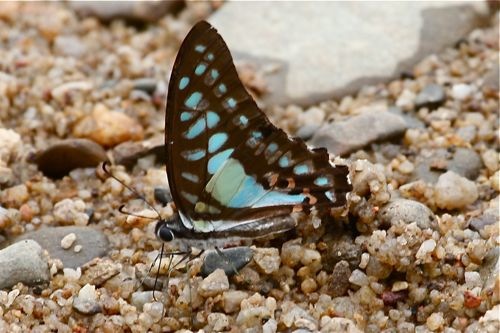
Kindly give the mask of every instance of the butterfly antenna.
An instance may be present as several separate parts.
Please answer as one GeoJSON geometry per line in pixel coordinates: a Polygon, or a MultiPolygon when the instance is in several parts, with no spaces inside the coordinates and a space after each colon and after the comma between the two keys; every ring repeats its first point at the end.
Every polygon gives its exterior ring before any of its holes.
{"type": "MultiPolygon", "coordinates": [[[[102,168],[105,173],[112,178],[117,181],[126,188],[130,191],[138,198],[141,200],[158,215],[158,219],[160,220],[162,219],[161,215],[158,210],[145,199],[145,197],[140,194],[134,189],[128,185],[123,182],[125,181],[123,181],[117,177],[109,170],[108,165],[109,163],[110,162],[106,161],[102,163],[102,168]]],[[[125,213],[125,214],[129,215],[133,215],[135,214],[125,213]]],[[[119,208],[120,212],[122,211],[119,208]]],[[[141,217],[145,217],[143,216],[138,216],[141,217]]],[[[120,207],[121,208],[124,206],[120,207]]]]}

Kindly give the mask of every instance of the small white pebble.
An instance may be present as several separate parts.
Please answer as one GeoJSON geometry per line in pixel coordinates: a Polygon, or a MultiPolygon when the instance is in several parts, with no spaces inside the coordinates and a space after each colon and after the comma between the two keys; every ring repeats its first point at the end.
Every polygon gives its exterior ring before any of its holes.
{"type": "Polygon", "coordinates": [[[75,253],[79,253],[82,249],[82,245],[79,244],[74,246],[74,251],[75,253]]]}
{"type": "Polygon", "coordinates": [[[433,239],[429,239],[425,241],[424,241],[417,252],[416,257],[417,259],[422,260],[426,258],[434,250],[436,246],[436,241],[433,239]]]}
{"type": "Polygon", "coordinates": [[[355,285],[360,286],[366,286],[370,283],[366,274],[360,270],[357,269],[352,272],[350,277],[349,278],[349,282],[355,285]]]}
{"type": "Polygon", "coordinates": [[[427,319],[426,324],[429,329],[429,330],[434,331],[439,330],[444,325],[444,321],[443,314],[439,312],[438,313],[434,313],[430,315],[427,319]]]}
{"type": "Polygon", "coordinates": [[[359,268],[364,269],[366,268],[369,262],[370,256],[370,254],[365,252],[361,256],[360,265],[359,263],[359,268]]]}
{"type": "Polygon", "coordinates": [[[71,268],[63,268],[64,277],[68,280],[77,281],[81,276],[82,275],[80,266],[76,270],[71,268]]]}
{"type": "Polygon", "coordinates": [[[392,291],[394,292],[398,292],[399,291],[408,289],[408,282],[404,281],[395,281],[392,287],[392,291]]]}
{"type": "Polygon", "coordinates": [[[76,234],[74,233],[70,233],[61,239],[61,247],[64,249],[68,249],[73,245],[76,240],[76,234]]]}
{"type": "Polygon", "coordinates": [[[451,94],[453,98],[461,101],[466,99],[470,97],[473,91],[472,87],[470,85],[464,84],[455,84],[457,85],[453,85],[452,89],[451,94]]]}

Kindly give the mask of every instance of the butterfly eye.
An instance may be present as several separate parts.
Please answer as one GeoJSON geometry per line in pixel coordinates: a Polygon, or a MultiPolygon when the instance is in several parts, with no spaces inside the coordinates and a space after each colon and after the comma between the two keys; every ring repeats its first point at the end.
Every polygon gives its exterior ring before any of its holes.
{"type": "Polygon", "coordinates": [[[175,239],[174,234],[170,228],[165,224],[163,224],[158,228],[157,233],[157,237],[161,240],[165,242],[169,242],[175,239]]]}

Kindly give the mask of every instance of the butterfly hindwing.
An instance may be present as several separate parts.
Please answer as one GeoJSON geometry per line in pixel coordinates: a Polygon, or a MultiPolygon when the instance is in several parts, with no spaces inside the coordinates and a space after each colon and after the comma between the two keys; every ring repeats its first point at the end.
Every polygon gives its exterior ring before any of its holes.
{"type": "Polygon", "coordinates": [[[300,139],[292,139],[283,131],[272,125],[247,92],[240,81],[227,46],[215,29],[203,21],[194,26],[182,44],[173,68],[168,91],[166,126],[166,139],[168,159],[167,170],[172,195],[179,211],[189,219],[200,221],[242,221],[278,216],[298,210],[308,211],[312,207],[339,207],[346,203],[346,195],[350,190],[347,166],[331,166],[326,150],[311,151],[300,139]]]}

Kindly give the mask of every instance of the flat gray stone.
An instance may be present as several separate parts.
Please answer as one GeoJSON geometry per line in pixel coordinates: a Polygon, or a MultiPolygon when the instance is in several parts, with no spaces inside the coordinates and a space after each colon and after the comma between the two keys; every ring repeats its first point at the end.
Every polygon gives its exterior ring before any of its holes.
{"type": "Polygon", "coordinates": [[[101,232],[90,227],[64,226],[62,227],[49,227],[26,233],[20,236],[17,240],[30,239],[34,240],[47,250],[52,258],[60,259],[63,263],[65,268],[76,268],[81,266],[93,259],[97,257],[102,257],[106,255],[109,249],[109,242],[106,236],[101,232]],[[61,246],[61,239],[73,232],[76,236],[76,240],[70,248],[64,250],[61,246]],[[75,252],[75,245],[80,245],[82,250],[75,252]]]}
{"type": "Polygon", "coordinates": [[[248,247],[233,247],[235,248],[221,249],[222,257],[218,252],[214,251],[207,251],[204,260],[201,270],[202,276],[208,276],[217,269],[222,269],[227,276],[231,276],[235,274],[252,260],[253,255],[253,251],[248,247]]]}
{"type": "Polygon", "coordinates": [[[362,113],[344,121],[338,121],[330,124],[324,125],[318,129],[312,138],[309,143],[315,147],[326,147],[330,153],[336,155],[344,155],[354,151],[374,142],[402,135],[407,129],[413,126],[402,116],[391,112],[385,111],[376,113],[362,113]]]}
{"type": "Polygon", "coordinates": [[[34,285],[49,282],[50,276],[47,259],[43,255],[43,249],[38,243],[32,240],[24,240],[15,243],[1,250],[0,251],[0,289],[8,288],[20,282],[30,285],[34,285]]]}
{"type": "Polygon", "coordinates": [[[265,104],[312,104],[328,98],[337,98],[357,91],[360,87],[396,77],[402,72],[411,70],[414,64],[425,56],[452,45],[474,28],[485,22],[487,10],[486,2],[439,2],[435,1],[387,2],[234,2],[226,3],[208,19],[221,34],[227,43],[236,61],[244,61],[251,64],[264,74],[268,89],[271,93],[264,97],[265,104]]]}
{"type": "Polygon", "coordinates": [[[439,149],[423,151],[416,159],[416,165],[414,175],[411,180],[422,180],[431,183],[436,183],[440,175],[448,171],[453,171],[458,174],[471,180],[475,180],[478,177],[483,164],[481,158],[478,153],[471,149],[461,147],[454,150],[439,149]]]}
{"type": "Polygon", "coordinates": [[[415,104],[417,108],[426,107],[432,110],[437,108],[442,105],[443,105],[446,100],[446,94],[444,89],[441,85],[435,84],[429,84],[422,89],[415,99],[415,104]]]}

